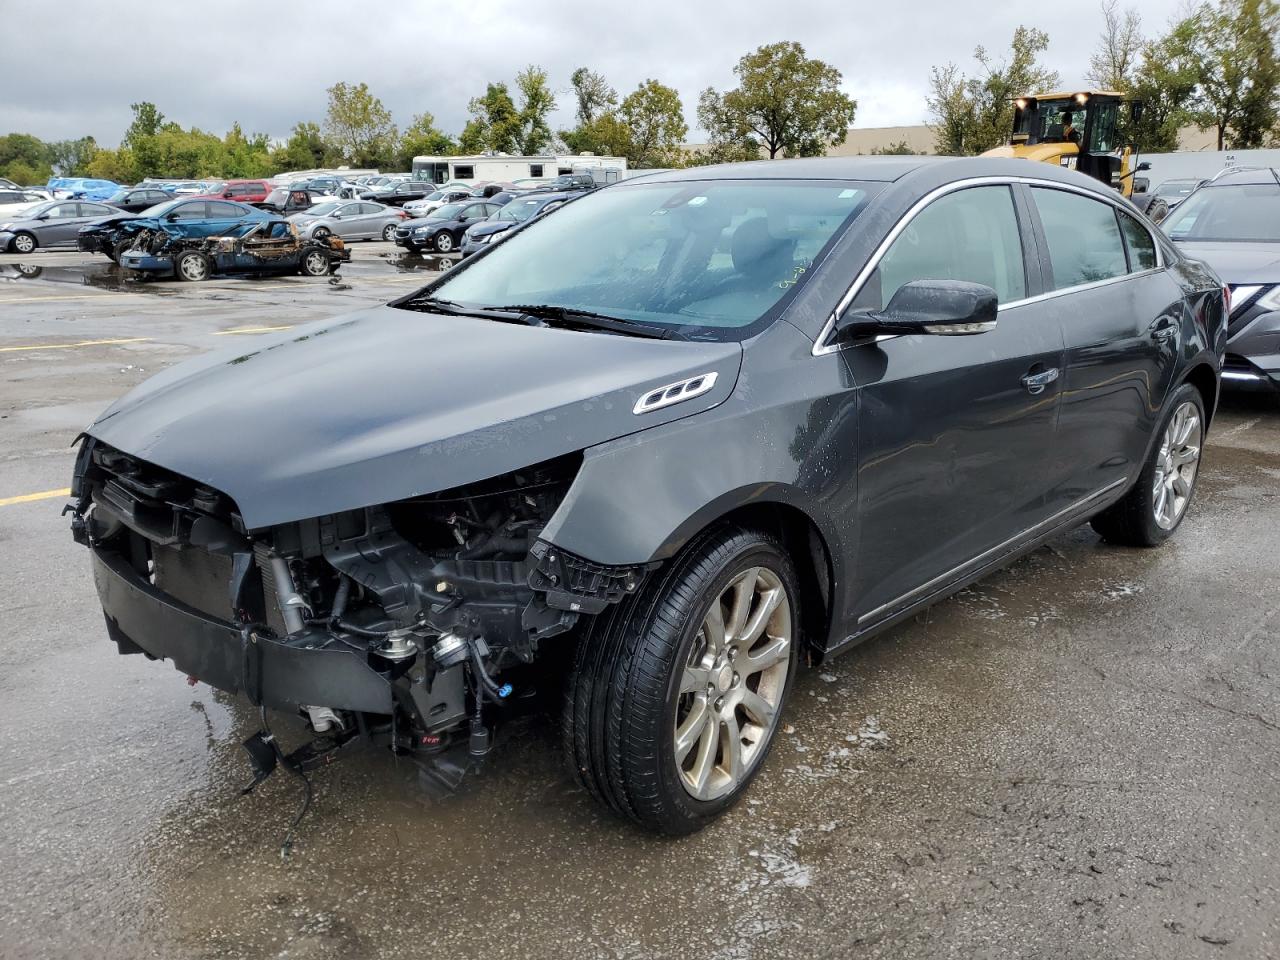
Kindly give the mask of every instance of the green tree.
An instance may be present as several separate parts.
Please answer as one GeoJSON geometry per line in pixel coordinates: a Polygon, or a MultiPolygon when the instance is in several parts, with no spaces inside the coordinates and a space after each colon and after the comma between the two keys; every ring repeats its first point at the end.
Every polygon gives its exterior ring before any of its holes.
{"type": "Polygon", "coordinates": [[[546,149],[552,138],[552,132],[546,118],[556,106],[556,99],[548,84],[548,76],[545,70],[534,65],[530,65],[516,75],[516,85],[521,97],[519,112],[520,127],[518,148],[520,153],[526,155],[537,155],[546,149]]]}
{"type": "Polygon", "coordinates": [[[1280,52],[1276,49],[1280,32],[1280,5],[1274,0],[1222,0],[1217,8],[1204,6],[1197,12],[1204,49],[1204,70],[1201,80],[1201,121],[1216,128],[1218,149],[1249,149],[1265,146],[1278,119],[1277,97],[1280,92],[1280,52]]]}
{"type": "Polygon", "coordinates": [[[472,99],[468,106],[471,117],[460,137],[460,149],[465,153],[476,153],[487,150],[513,154],[518,152],[524,125],[506,83],[488,83],[484,95],[472,99]]]}
{"type": "Polygon", "coordinates": [[[1125,126],[1125,136],[1144,152],[1172,152],[1178,150],[1180,129],[1195,121],[1200,106],[1199,89],[1204,68],[1199,17],[1190,17],[1174,24],[1164,36],[1145,42],[1132,82],[1126,90],[1130,98],[1143,104],[1138,120],[1125,126]]]}
{"type": "Polygon", "coordinates": [[[576,101],[576,115],[580,128],[589,125],[598,117],[616,107],[618,102],[617,93],[601,74],[586,67],[580,67],[572,73],[570,78],[576,101]]]}
{"type": "Polygon", "coordinates": [[[56,173],[60,176],[84,176],[88,165],[98,148],[95,140],[91,135],[76,139],[58,141],[48,144],[49,160],[56,173]]]}
{"type": "Polygon", "coordinates": [[[344,82],[339,82],[328,89],[328,105],[325,122],[325,133],[344,161],[358,167],[376,167],[386,165],[390,160],[397,141],[397,132],[390,113],[380,100],[369,92],[367,84],[350,85],[344,82]]]}
{"type": "Polygon", "coordinates": [[[885,146],[876,146],[871,149],[869,155],[916,155],[917,152],[904,139],[896,142],[892,142],[885,146]]]}
{"type": "Polygon", "coordinates": [[[85,175],[91,177],[112,180],[121,183],[134,183],[142,179],[132,151],[129,147],[123,146],[117,149],[100,148],[96,151],[86,166],[85,175]]]}
{"type": "Polygon", "coordinates": [[[560,131],[559,135],[569,152],[575,154],[587,152],[599,155],[628,157],[632,156],[632,142],[630,129],[614,108],[601,113],[589,121],[570,131],[560,131]]]}
{"type": "Polygon", "coordinates": [[[807,57],[801,44],[789,41],[765,45],[742,57],[734,69],[740,86],[719,96],[709,90],[700,97],[700,124],[703,116],[716,127],[707,129],[714,142],[743,144],[748,136],[757,138],[772,160],[782,153],[792,157],[824,155],[829,145],[843,144],[855,114],[856,102],[841,91],[841,72],[825,62],[807,57]]]}
{"type": "Polygon", "coordinates": [[[1059,83],[1058,75],[1039,64],[1038,57],[1048,46],[1049,36],[1041,30],[1019,26],[1014,32],[1009,58],[997,63],[983,47],[976,48],[974,56],[979,68],[975,76],[967,76],[953,63],[932,69],[927,103],[936,137],[935,151],[942,155],[968,155],[977,154],[1007,141],[1011,130],[1015,98],[1021,94],[1049,91],[1059,83]]]}
{"type": "Polygon", "coordinates": [[[634,167],[663,167],[683,164],[681,145],[689,130],[683,114],[683,106],[677,91],[653,79],[648,79],[622,101],[617,115],[627,129],[629,140],[627,158],[634,167]]]}
{"type": "Polygon", "coordinates": [[[21,133],[10,133],[0,137],[0,175],[24,185],[30,185],[46,182],[52,174],[52,169],[49,145],[33,135],[21,133]]]}
{"type": "Polygon", "coordinates": [[[123,138],[122,145],[134,148],[139,141],[155,136],[160,130],[164,123],[164,116],[153,103],[147,101],[131,104],[134,117],[123,138]]]}
{"type": "Polygon", "coordinates": [[[713,88],[708,87],[700,95],[697,111],[698,125],[708,133],[709,144],[707,148],[690,156],[690,163],[696,165],[736,162],[760,159],[760,144],[752,133],[742,128],[726,110],[723,99],[713,88]]]}
{"type": "Polygon", "coordinates": [[[314,122],[306,121],[295,124],[288,140],[283,144],[273,149],[270,154],[272,171],[276,173],[314,169],[323,167],[332,149],[326,141],[319,125],[314,122]]]}
{"type": "Polygon", "coordinates": [[[457,145],[451,138],[436,127],[433,115],[429,113],[423,113],[415,116],[411,125],[405,130],[397,147],[394,163],[397,169],[410,170],[414,157],[420,155],[450,155],[456,153],[457,145]]]}

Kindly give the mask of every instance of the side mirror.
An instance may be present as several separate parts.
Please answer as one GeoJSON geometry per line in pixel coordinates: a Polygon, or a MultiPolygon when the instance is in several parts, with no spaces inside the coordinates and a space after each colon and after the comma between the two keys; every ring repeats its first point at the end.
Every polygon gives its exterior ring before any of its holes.
{"type": "Polygon", "coordinates": [[[234,191],[230,190],[225,190],[222,195],[225,198],[231,198],[235,195],[234,191]]]}
{"type": "Polygon", "coordinates": [[[176,212],[172,212],[165,216],[165,221],[172,222],[176,221],[180,218],[176,212]]]}
{"type": "Polygon", "coordinates": [[[836,325],[836,342],[847,342],[864,337],[883,335],[972,335],[987,332],[996,327],[999,301],[996,292],[988,286],[963,281],[930,279],[911,281],[897,290],[884,311],[847,313],[839,318],[836,325]]]}
{"type": "Polygon", "coordinates": [[[1142,172],[1147,171],[1151,169],[1151,165],[1148,161],[1143,161],[1138,164],[1136,168],[1136,172],[1142,172]]]}

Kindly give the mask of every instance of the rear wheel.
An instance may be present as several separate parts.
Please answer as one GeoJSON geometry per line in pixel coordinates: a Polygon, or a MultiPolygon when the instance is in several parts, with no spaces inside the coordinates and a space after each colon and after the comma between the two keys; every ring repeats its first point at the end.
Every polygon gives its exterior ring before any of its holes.
{"type": "Polygon", "coordinates": [[[317,240],[325,240],[331,235],[331,231],[327,227],[319,226],[321,227],[316,227],[312,233],[312,237],[317,240]]]}
{"type": "Polygon", "coordinates": [[[11,241],[11,245],[14,251],[21,254],[28,254],[34,251],[37,247],[37,243],[33,234],[25,231],[16,234],[11,241]]]}
{"type": "Polygon", "coordinates": [[[450,253],[454,248],[454,239],[451,233],[444,231],[437,235],[434,241],[434,245],[437,252],[442,253],[450,253]]]}
{"type": "Polygon", "coordinates": [[[185,281],[198,282],[208,279],[211,271],[209,262],[203,254],[195,251],[186,251],[179,255],[175,265],[178,276],[185,281]]]}
{"type": "Polygon", "coordinates": [[[697,540],[640,591],[595,619],[581,639],[568,685],[563,720],[566,759],[579,780],[598,801],[649,830],[673,835],[688,834],[706,825],[740,799],[768,754],[797,662],[798,586],[793,564],[775,539],[759,531],[720,528],[697,540]]]}
{"type": "Polygon", "coordinates": [[[1158,442],[1152,450],[1135,486],[1119,501],[1092,519],[1091,526],[1108,542],[1131,546],[1156,546],[1171,536],[1186,514],[1193,497],[1205,432],[1206,415],[1199,389],[1185,383],[1175,394],[1169,411],[1161,423],[1158,442]]]}
{"type": "Polygon", "coordinates": [[[383,241],[390,242],[394,240],[395,230],[396,229],[395,224],[391,223],[385,226],[382,232],[382,237],[383,241]]]}
{"type": "Polygon", "coordinates": [[[301,269],[304,274],[314,277],[328,276],[330,269],[328,255],[319,250],[313,250],[306,253],[301,264],[301,269]]]}

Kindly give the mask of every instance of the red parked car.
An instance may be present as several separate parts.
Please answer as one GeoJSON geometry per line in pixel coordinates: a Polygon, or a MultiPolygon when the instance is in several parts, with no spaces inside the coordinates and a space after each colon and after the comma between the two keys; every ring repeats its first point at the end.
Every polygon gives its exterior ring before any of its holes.
{"type": "Polygon", "coordinates": [[[212,191],[208,194],[198,195],[202,198],[219,199],[226,199],[249,203],[258,203],[264,201],[273,188],[272,184],[264,180],[229,180],[224,183],[221,191],[212,191]]]}

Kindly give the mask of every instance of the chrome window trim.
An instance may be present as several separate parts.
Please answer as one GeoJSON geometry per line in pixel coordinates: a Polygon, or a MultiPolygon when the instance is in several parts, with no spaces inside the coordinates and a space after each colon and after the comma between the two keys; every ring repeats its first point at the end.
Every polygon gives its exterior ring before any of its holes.
{"type": "MultiPolygon", "coordinates": [[[[815,340],[811,353],[815,358],[842,350],[844,346],[827,343],[838,318],[858,294],[892,244],[915,217],[936,200],[950,193],[977,186],[1011,186],[1016,184],[1057,189],[1075,193],[1107,204],[1132,217],[1136,211],[1118,194],[1113,198],[1084,187],[1035,177],[1009,176],[985,176],[969,178],[942,185],[926,194],[908,209],[876,248],[838,303],[815,340]]],[[[1140,219],[1133,217],[1151,236],[1156,251],[1157,265],[1151,269],[1050,291],[998,305],[1000,311],[1159,272],[1166,267],[1164,251],[1158,240],[1140,219]]],[[[891,338],[883,335],[876,340],[891,338]]]]}
{"type": "Polygon", "coordinates": [[[1047,530],[1065,518],[1096,500],[1127,481],[1127,477],[1121,477],[1095,490],[1058,511],[1049,517],[1023,530],[1017,534],[920,585],[860,616],[856,622],[860,625],[898,608],[905,608],[915,599],[963,575],[968,568],[980,566],[986,561],[1015,547],[1019,543],[1047,530]]]}

